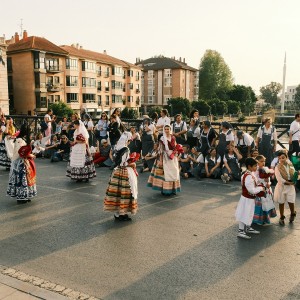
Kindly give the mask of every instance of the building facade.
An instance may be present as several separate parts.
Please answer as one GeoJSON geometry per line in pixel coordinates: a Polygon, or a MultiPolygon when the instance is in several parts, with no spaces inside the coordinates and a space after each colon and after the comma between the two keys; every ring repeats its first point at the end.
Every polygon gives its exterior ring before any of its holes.
{"type": "Polygon", "coordinates": [[[296,90],[297,86],[295,85],[291,86],[287,86],[285,94],[285,102],[294,102],[296,93],[296,90]]]}
{"type": "Polygon", "coordinates": [[[2,111],[5,114],[9,114],[9,105],[8,88],[7,67],[7,53],[6,55],[7,46],[4,37],[0,37],[0,107],[2,111]]]}
{"type": "Polygon", "coordinates": [[[83,107],[94,117],[100,115],[102,111],[109,113],[116,107],[123,108],[127,107],[139,110],[141,104],[140,98],[141,68],[137,66],[110,56],[105,53],[100,53],[84,49],[79,44],[58,46],[43,38],[34,36],[28,37],[25,31],[21,40],[17,34],[8,47],[8,82],[12,82],[9,95],[14,108],[14,112],[18,114],[40,114],[46,111],[50,104],[60,101],[67,103],[73,110],[78,111],[83,107]]]}
{"type": "Polygon", "coordinates": [[[174,58],[169,58],[161,56],[143,60],[136,59],[136,65],[143,68],[142,82],[141,83],[142,91],[141,102],[147,112],[147,107],[154,106],[162,106],[167,105],[167,101],[171,98],[175,98],[180,97],[189,99],[191,101],[198,99],[198,82],[199,78],[198,74],[198,70],[189,66],[185,63],[185,59],[181,60],[181,57],[178,61],[174,58]]]}

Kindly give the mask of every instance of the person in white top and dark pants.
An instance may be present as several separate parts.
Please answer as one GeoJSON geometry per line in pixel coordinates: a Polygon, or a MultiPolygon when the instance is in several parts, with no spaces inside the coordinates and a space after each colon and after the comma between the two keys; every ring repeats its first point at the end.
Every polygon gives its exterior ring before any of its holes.
{"type": "Polygon", "coordinates": [[[299,143],[300,137],[300,115],[298,112],[295,116],[295,120],[291,123],[289,133],[289,146],[290,148],[289,153],[291,154],[295,152],[297,156],[300,151],[300,147],[299,143]]]}

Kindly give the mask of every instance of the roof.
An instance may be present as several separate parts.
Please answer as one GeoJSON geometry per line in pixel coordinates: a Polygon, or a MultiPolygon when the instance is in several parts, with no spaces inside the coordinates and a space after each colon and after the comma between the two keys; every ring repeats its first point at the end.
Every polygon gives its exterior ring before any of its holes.
{"type": "Polygon", "coordinates": [[[139,68],[139,67],[135,65],[122,60],[118,59],[107,54],[97,52],[81,48],[77,48],[73,46],[64,45],[60,46],[63,50],[64,50],[69,53],[70,56],[73,56],[84,59],[91,59],[91,60],[106,64],[113,65],[118,65],[124,67],[130,67],[139,68]]]}
{"type": "Polygon", "coordinates": [[[141,61],[137,62],[136,65],[141,66],[142,66],[145,71],[150,70],[174,69],[184,69],[192,71],[198,71],[198,70],[189,66],[184,62],[179,61],[175,59],[161,56],[163,57],[155,57],[151,58],[141,61]]]}
{"type": "Polygon", "coordinates": [[[44,38],[35,36],[30,36],[25,39],[21,39],[21,40],[15,43],[9,45],[7,50],[8,54],[16,52],[21,52],[35,50],[41,50],[46,52],[55,53],[53,54],[67,55],[68,53],[64,50],[59,47],[48,40],[44,38]]]}

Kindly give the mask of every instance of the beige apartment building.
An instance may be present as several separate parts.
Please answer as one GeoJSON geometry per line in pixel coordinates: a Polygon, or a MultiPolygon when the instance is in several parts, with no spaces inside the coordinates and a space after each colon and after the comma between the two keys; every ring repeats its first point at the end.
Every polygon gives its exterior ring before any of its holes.
{"type": "Polygon", "coordinates": [[[4,37],[0,37],[0,107],[3,113],[5,114],[9,114],[9,106],[8,89],[7,68],[7,56],[6,54],[7,46],[5,42],[5,38],[4,37]]]}
{"type": "Polygon", "coordinates": [[[163,56],[155,57],[144,60],[137,59],[136,65],[143,68],[142,83],[141,81],[142,91],[141,102],[147,112],[147,107],[152,106],[163,106],[167,104],[168,99],[179,97],[186,98],[192,101],[198,99],[198,83],[199,79],[198,74],[198,70],[187,65],[184,58],[182,59],[169,58],[163,56]]]}
{"type": "Polygon", "coordinates": [[[76,111],[83,107],[94,117],[105,111],[109,113],[116,107],[123,108],[127,107],[139,110],[141,103],[140,99],[141,71],[140,67],[110,56],[106,52],[100,53],[84,49],[78,44],[58,46],[44,38],[33,36],[28,37],[25,30],[21,40],[17,33],[8,47],[8,79],[10,83],[9,97],[17,114],[40,114],[46,111],[49,105],[54,102],[63,101],[76,111]]]}

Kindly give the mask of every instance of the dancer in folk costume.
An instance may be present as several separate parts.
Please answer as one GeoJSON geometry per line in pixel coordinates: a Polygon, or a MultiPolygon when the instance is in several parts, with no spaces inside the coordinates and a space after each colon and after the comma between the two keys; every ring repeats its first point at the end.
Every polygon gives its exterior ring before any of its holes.
{"type": "Polygon", "coordinates": [[[83,180],[87,181],[92,178],[96,177],[96,173],[95,168],[92,157],[90,153],[88,142],[89,138],[89,134],[82,121],[78,120],[74,120],[74,127],[75,128],[74,135],[74,142],[70,145],[72,145],[69,164],[68,162],[66,176],[78,182],[83,180]]]}
{"type": "Polygon", "coordinates": [[[277,216],[275,207],[273,199],[273,194],[271,186],[271,182],[270,177],[274,174],[274,170],[268,168],[265,165],[266,158],[262,155],[258,155],[256,158],[258,165],[256,172],[254,173],[257,179],[257,183],[264,186],[266,191],[265,195],[260,197],[256,197],[255,204],[255,210],[253,219],[253,223],[260,225],[270,224],[270,218],[273,218],[277,216]]]}
{"type": "Polygon", "coordinates": [[[158,156],[154,164],[149,177],[148,182],[148,186],[154,188],[152,189],[161,191],[161,194],[166,195],[176,194],[176,193],[181,191],[178,158],[178,153],[181,152],[176,144],[176,140],[174,136],[172,136],[171,127],[170,125],[165,125],[163,129],[163,135],[160,139],[159,143],[158,156]]]}
{"type": "Polygon", "coordinates": [[[245,163],[247,168],[246,172],[242,176],[241,180],[242,188],[242,193],[235,213],[236,219],[239,223],[238,237],[246,239],[252,238],[247,233],[254,234],[259,234],[260,232],[252,228],[251,226],[253,219],[255,207],[255,200],[257,196],[263,195],[259,193],[265,193],[265,188],[262,186],[258,186],[255,176],[253,174],[257,169],[257,161],[252,158],[246,158],[245,163]]]}
{"type": "Polygon", "coordinates": [[[104,201],[104,210],[107,211],[114,212],[114,216],[116,220],[123,221],[130,221],[131,219],[127,213],[131,213],[133,216],[137,211],[137,198],[138,192],[136,167],[135,162],[132,162],[128,145],[131,140],[132,136],[130,132],[123,132],[116,146],[116,150],[115,163],[116,167],[114,168],[109,182],[104,201]]]}
{"type": "Polygon", "coordinates": [[[6,121],[6,125],[5,123],[5,119],[1,122],[0,135],[0,166],[4,166],[8,170],[10,169],[11,161],[13,154],[14,142],[16,131],[16,130],[13,124],[13,119],[9,117],[6,121]]]}
{"type": "Polygon", "coordinates": [[[33,197],[37,195],[36,182],[36,170],[34,160],[35,156],[31,153],[30,136],[29,127],[25,124],[23,124],[20,129],[20,131],[15,141],[14,150],[13,152],[11,168],[9,176],[9,181],[7,191],[7,195],[17,199],[18,203],[25,203],[30,201],[33,197]]]}
{"type": "Polygon", "coordinates": [[[285,221],[284,208],[285,202],[289,202],[288,203],[290,210],[290,217],[289,222],[292,224],[296,216],[295,205],[295,201],[296,195],[295,190],[294,181],[298,179],[298,174],[292,164],[288,160],[286,152],[280,152],[278,156],[279,160],[279,164],[275,168],[275,174],[277,182],[274,193],[274,201],[279,203],[280,218],[279,223],[281,225],[285,225],[285,221]]]}

